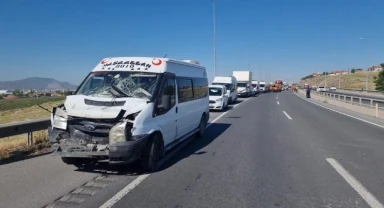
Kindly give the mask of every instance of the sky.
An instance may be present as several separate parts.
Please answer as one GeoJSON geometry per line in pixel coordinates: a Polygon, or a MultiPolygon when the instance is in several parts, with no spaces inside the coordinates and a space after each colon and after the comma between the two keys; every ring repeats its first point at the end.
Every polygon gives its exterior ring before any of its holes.
{"type": "MultiPolygon", "coordinates": [[[[122,56],[136,56],[163,57],[166,53],[168,58],[198,60],[207,70],[209,80],[213,79],[213,0],[207,0],[120,0],[5,0],[0,2],[0,81],[17,80],[30,77],[46,77],[77,84],[105,57],[122,56]]],[[[278,79],[286,81],[296,81],[310,73],[355,68],[364,68],[384,62],[384,0],[215,0],[217,75],[231,75],[233,70],[247,70],[249,65],[254,79],[272,81],[278,79]]]]}

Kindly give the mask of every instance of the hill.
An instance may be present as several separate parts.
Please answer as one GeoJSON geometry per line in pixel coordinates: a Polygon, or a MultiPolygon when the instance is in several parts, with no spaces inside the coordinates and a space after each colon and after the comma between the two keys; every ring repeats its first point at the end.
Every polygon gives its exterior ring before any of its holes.
{"type": "MultiPolygon", "coordinates": [[[[360,73],[353,73],[345,75],[335,75],[333,76],[327,75],[326,80],[327,78],[327,87],[329,87],[333,86],[337,88],[339,88],[339,77],[340,79],[340,88],[359,89],[364,88],[365,90],[366,84],[366,73],[362,72],[360,73]]],[[[309,78],[311,79],[301,80],[299,83],[300,86],[305,86],[303,85],[307,83],[311,86],[325,86],[325,76],[318,76],[320,77],[309,78]]],[[[369,84],[369,90],[373,90],[375,89],[375,85],[373,81],[373,77],[378,75],[378,72],[369,72],[368,78],[369,84]]]]}
{"type": "Polygon", "coordinates": [[[6,81],[0,82],[0,90],[24,89],[34,89],[38,90],[47,89],[51,90],[62,89],[68,89],[73,90],[77,88],[78,87],[67,82],[61,82],[51,78],[49,78],[31,77],[33,78],[28,78],[20,80],[10,81],[6,81]]]}

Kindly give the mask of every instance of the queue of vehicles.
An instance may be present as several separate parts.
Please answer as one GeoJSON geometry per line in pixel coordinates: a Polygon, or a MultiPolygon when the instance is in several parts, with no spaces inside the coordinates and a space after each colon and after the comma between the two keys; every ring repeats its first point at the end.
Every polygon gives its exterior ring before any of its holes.
{"type": "Polygon", "coordinates": [[[166,58],[134,57],[115,57],[103,59],[87,76],[73,95],[67,96],[64,104],[54,107],[51,114],[51,125],[48,129],[48,135],[50,143],[55,150],[54,155],[60,156],[63,162],[80,167],[106,161],[111,165],[123,165],[138,161],[145,170],[154,171],[157,167],[159,161],[168,151],[181,142],[195,134],[201,138],[204,134],[209,117],[210,109],[225,110],[229,104],[236,102],[239,96],[249,97],[254,95],[258,92],[269,92],[269,85],[264,82],[252,81],[252,73],[248,71],[234,71],[232,76],[221,76],[215,77],[212,84],[208,85],[206,68],[200,65],[198,61],[190,60],[177,60],[166,58]]]}

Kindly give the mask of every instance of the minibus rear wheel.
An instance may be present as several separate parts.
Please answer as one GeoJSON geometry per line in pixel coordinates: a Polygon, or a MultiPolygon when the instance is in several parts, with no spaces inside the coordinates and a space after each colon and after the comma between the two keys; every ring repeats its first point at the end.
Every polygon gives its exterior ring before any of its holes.
{"type": "Polygon", "coordinates": [[[203,137],[205,133],[206,125],[207,121],[205,115],[202,115],[199,125],[197,135],[199,137],[203,137]]]}

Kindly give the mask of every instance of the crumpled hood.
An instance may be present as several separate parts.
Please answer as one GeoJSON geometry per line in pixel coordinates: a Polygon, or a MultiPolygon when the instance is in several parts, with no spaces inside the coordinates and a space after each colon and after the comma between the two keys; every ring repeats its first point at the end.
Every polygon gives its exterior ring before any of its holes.
{"type": "Polygon", "coordinates": [[[126,112],[124,116],[143,110],[146,105],[147,105],[147,101],[142,99],[134,98],[117,98],[112,101],[116,102],[116,103],[120,102],[120,106],[106,106],[103,102],[111,103],[112,98],[89,97],[82,95],[74,95],[70,96],[67,96],[66,100],[64,104],[66,109],[67,115],[77,117],[89,118],[112,119],[117,117],[121,110],[125,110],[126,112]],[[125,104],[121,103],[125,101],[125,104]]]}

